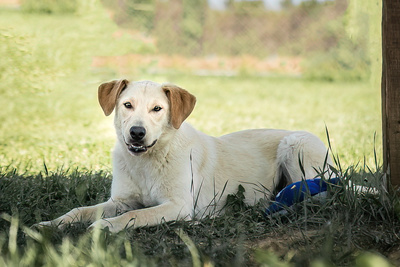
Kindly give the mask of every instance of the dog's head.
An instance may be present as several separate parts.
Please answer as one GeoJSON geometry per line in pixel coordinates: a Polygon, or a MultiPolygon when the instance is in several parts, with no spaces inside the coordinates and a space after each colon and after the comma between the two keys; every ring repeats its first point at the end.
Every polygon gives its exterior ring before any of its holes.
{"type": "Polygon", "coordinates": [[[150,81],[130,82],[126,80],[117,80],[101,84],[98,91],[99,102],[106,116],[110,115],[115,108],[115,126],[119,140],[124,143],[131,154],[136,155],[142,154],[159,143],[166,132],[174,128],[179,129],[184,120],[189,116],[195,106],[196,98],[191,94],[185,90],[174,85],[168,84],[161,85],[150,81]]]}

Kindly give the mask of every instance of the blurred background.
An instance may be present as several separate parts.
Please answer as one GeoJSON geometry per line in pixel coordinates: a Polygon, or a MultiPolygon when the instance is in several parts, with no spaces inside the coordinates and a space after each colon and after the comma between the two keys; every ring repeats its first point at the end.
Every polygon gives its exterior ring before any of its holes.
{"type": "Polygon", "coordinates": [[[99,83],[112,79],[125,78],[136,80],[150,79],[160,82],[173,82],[189,90],[198,97],[198,104],[189,121],[197,128],[211,135],[218,135],[247,128],[278,128],[311,130],[328,144],[327,127],[333,151],[347,164],[367,164],[379,166],[375,155],[381,156],[380,93],[381,57],[381,2],[376,0],[83,0],[0,0],[0,102],[2,109],[0,115],[0,165],[34,171],[42,169],[44,164],[56,169],[60,166],[101,169],[110,167],[109,152],[114,141],[112,118],[104,118],[96,100],[99,83]]]}
{"type": "MultiPolygon", "coordinates": [[[[119,27],[127,30],[148,45],[141,47],[137,54],[123,59],[122,66],[132,68],[139,63],[157,73],[171,69],[189,71],[196,74],[233,75],[247,71],[252,74],[267,75],[271,73],[280,73],[292,75],[302,75],[306,77],[330,80],[361,80],[370,77],[371,60],[378,60],[371,57],[369,42],[372,38],[369,20],[369,8],[378,9],[374,12],[379,13],[378,1],[372,1],[338,0],[132,0],[104,0],[100,2],[107,8],[110,15],[119,27]]],[[[113,64],[122,58],[100,58],[94,63],[100,65],[113,64]]]]}

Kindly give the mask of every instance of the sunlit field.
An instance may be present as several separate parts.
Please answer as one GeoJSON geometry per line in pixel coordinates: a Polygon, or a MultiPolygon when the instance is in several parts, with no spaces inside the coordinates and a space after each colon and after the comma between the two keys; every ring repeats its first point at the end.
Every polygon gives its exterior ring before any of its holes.
{"type": "Polygon", "coordinates": [[[399,240],[394,233],[400,229],[397,197],[383,195],[379,197],[360,194],[348,189],[337,190],[328,202],[318,208],[313,202],[301,207],[299,213],[267,219],[260,214],[260,208],[244,208],[238,195],[232,203],[232,210],[221,218],[207,218],[199,224],[179,222],[127,231],[115,236],[102,232],[86,234],[86,224],[71,226],[64,230],[51,229],[40,233],[24,227],[42,220],[52,219],[74,207],[98,203],[108,198],[111,178],[111,151],[115,141],[112,115],[106,118],[97,101],[97,88],[102,82],[122,78],[174,83],[197,96],[197,105],[187,121],[196,128],[210,135],[217,136],[249,128],[273,128],[310,131],[320,137],[331,149],[331,153],[340,164],[339,168],[356,180],[367,178],[374,185],[379,185],[382,179],[380,88],[375,78],[356,81],[329,81],[279,73],[259,75],[247,68],[245,73],[230,76],[206,75],[202,76],[180,70],[154,72],[143,66],[121,70],[121,66],[100,66],[94,63],[94,57],[153,53],[156,49],[142,37],[116,25],[107,12],[97,1],[86,1],[75,14],[50,15],[25,13],[18,9],[0,8],[0,213],[4,212],[0,221],[0,265],[19,266],[55,266],[63,263],[67,266],[97,266],[190,265],[197,266],[211,264],[218,266],[267,264],[264,266],[305,266],[311,263],[315,266],[350,265],[362,266],[366,262],[373,261],[383,264],[389,264],[385,257],[394,262],[400,262],[395,250],[399,248],[399,240]],[[308,250],[317,252],[311,256],[308,250]]]}
{"type": "Polygon", "coordinates": [[[132,80],[154,80],[158,82],[173,82],[195,94],[198,99],[197,106],[188,121],[197,128],[211,135],[217,136],[234,131],[250,128],[275,128],[311,131],[327,142],[326,127],[329,132],[333,150],[346,165],[365,161],[369,164],[373,164],[374,145],[379,156],[381,141],[380,89],[369,81],[353,82],[330,82],[275,75],[268,77],[259,77],[249,74],[232,77],[196,76],[185,73],[149,74],[144,70],[128,69],[122,74],[110,68],[96,68],[91,65],[92,57],[105,54],[109,55],[129,53],[142,49],[145,44],[128,35],[113,38],[113,33],[119,29],[103,14],[102,18],[94,17],[89,14],[76,17],[60,16],[38,16],[3,10],[0,17],[1,27],[5,29],[1,34],[2,42],[0,46],[7,57],[0,65],[2,70],[1,125],[1,165],[17,167],[31,171],[41,171],[45,162],[52,171],[62,166],[95,169],[109,168],[109,153],[114,141],[114,132],[111,118],[105,118],[97,102],[97,88],[102,82],[123,77],[132,80]]]}
{"type": "MultiPolygon", "coordinates": [[[[231,132],[251,128],[274,128],[311,131],[327,143],[326,128],[329,132],[333,152],[339,155],[344,164],[354,164],[365,159],[370,165],[373,161],[374,144],[380,155],[380,118],[378,90],[374,89],[367,83],[331,83],[304,81],[298,78],[232,77],[200,77],[183,75],[159,76],[143,75],[132,79],[149,79],[161,82],[171,81],[190,91],[198,97],[197,106],[187,121],[200,130],[211,135],[218,136],[231,132]]],[[[42,171],[44,161],[53,170],[60,166],[85,168],[98,170],[109,168],[110,154],[115,138],[112,118],[106,118],[97,102],[97,86],[112,77],[95,77],[90,81],[72,79],[58,83],[54,89],[46,93],[22,93],[2,98],[2,143],[1,150],[3,167],[8,165],[26,168],[32,171],[42,171]]]]}

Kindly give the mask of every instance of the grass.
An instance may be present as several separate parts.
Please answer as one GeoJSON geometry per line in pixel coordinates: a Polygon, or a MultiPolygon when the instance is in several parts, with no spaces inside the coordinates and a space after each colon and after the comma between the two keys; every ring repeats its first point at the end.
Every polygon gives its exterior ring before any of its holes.
{"type": "MultiPolygon", "coordinates": [[[[159,81],[172,80],[195,94],[198,99],[198,104],[188,121],[197,128],[209,134],[218,136],[233,131],[249,128],[280,128],[298,130],[307,130],[313,132],[326,142],[325,125],[330,130],[332,146],[346,164],[355,164],[366,155],[367,163],[372,164],[374,145],[381,156],[380,117],[378,91],[371,89],[369,85],[360,83],[336,84],[303,81],[298,79],[268,78],[249,77],[245,78],[197,77],[148,77],[159,81]],[[373,140],[376,132],[376,144],[373,140]]],[[[110,165],[110,151],[115,140],[112,119],[104,117],[96,99],[97,89],[99,83],[79,84],[73,80],[69,85],[77,90],[72,90],[67,85],[45,95],[31,95],[28,100],[24,95],[16,98],[3,99],[2,126],[2,140],[0,148],[2,164],[35,171],[41,171],[44,161],[50,169],[55,170],[60,166],[85,168],[98,170],[106,168],[110,165]],[[18,165],[29,162],[28,167],[18,165]]]]}
{"type": "Polygon", "coordinates": [[[380,88],[365,82],[347,82],[333,83],[307,80],[297,77],[257,77],[248,75],[232,77],[193,76],[182,73],[148,74],[146,67],[127,70],[122,74],[112,68],[98,68],[91,65],[92,58],[96,56],[151,52],[155,49],[136,35],[122,31],[108,18],[105,11],[94,1],[86,1],[76,14],[56,16],[21,13],[17,10],[0,9],[0,67],[0,107],[0,203],[0,266],[89,266],[197,265],[236,266],[249,265],[282,266],[320,266],[345,265],[366,266],[372,262],[399,265],[399,198],[383,192],[378,196],[364,195],[345,188],[335,189],[325,203],[305,202],[287,215],[265,218],[260,211],[263,207],[244,207],[239,196],[232,196],[227,214],[216,218],[206,218],[199,222],[174,222],[127,231],[114,235],[102,231],[87,233],[85,224],[72,225],[64,230],[49,229],[39,232],[26,228],[34,223],[56,217],[75,207],[98,203],[108,198],[111,180],[110,152],[115,139],[111,117],[104,117],[96,99],[97,87],[101,82],[125,76],[135,80],[147,79],[173,82],[193,92],[198,97],[198,104],[188,121],[197,128],[211,135],[219,135],[247,128],[277,128],[309,130],[327,142],[325,125],[328,129],[333,152],[349,179],[363,182],[365,176],[371,184],[379,185],[382,180],[379,161],[381,157],[380,114],[380,88]]]}
{"type": "MultiPolygon", "coordinates": [[[[366,266],[357,264],[365,256],[389,264],[388,257],[394,265],[399,263],[398,251],[400,244],[397,234],[400,229],[398,206],[399,199],[382,191],[379,196],[360,193],[349,188],[332,188],[331,193],[325,202],[319,202],[314,199],[300,204],[286,215],[277,215],[265,218],[262,214],[263,205],[246,208],[240,195],[231,197],[225,215],[194,222],[171,222],[152,227],[126,230],[116,235],[101,231],[90,233],[86,231],[87,224],[78,224],[72,225],[63,230],[45,229],[39,233],[26,227],[38,221],[53,218],[77,206],[94,204],[106,200],[109,195],[110,177],[103,173],[71,171],[32,175],[19,175],[12,171],[3,171],[1,176],[0,193],[1,210],[15,217],[3,216],[0,225],[2,232],[0,239],[2,260],[5,266],[32,266],[78,266],[92,264],[92,266],[107,266],[119,264],[167,266],[171,265],[186,266],[195,262],[219,266],[235,266],[266,264],[272,261],[278,262],[283,266],[340,266],[347,265],[366,266]]],[[[349,170],[347,179],[356,180],[367,176],[372,185],[377,186],[381,178],[379,173],[353,173],[349,170]]],[[[265,266],[278,266],[274,264],[265,266]]]]}
{"type": "Polygon", "coordinates": [[[329,129],[334,150],[347,165],[357,164],[365,155],[367,163],[372,164],[374,147],[381,156],[380,88],[367,82],[335,82],[313,81],[292,77],[262,77],[248,76],[226,77],[201,77],[179,73],[149,74],[146,68],[139,66],[130,70],[124,70],[124,74],[117,72],[118,68],[98,68],[91,66],[92,58],[101,55],[121,55],[129,53],[145,53],[155,48],[141,40],[140,36],[122,31],[110,20],[100,6],[93,4],[85,7],[85,14],[59,16],[28,14],[10,10],[0,10],[1,39],[0,50],[6,60],[0,62],[1,78],[2,82],[0,104],[2,108],[0,115],[0,161],[2,166],[11,166],[35,172],[42,171],[43,161],[53,171],[61,166],[97,170],[108,168],[110,164],[110,151],[115,139],[111,118],[105,118],[97,102],[97,87],[104,81],[124,77],[135,80],[149,79],[161,82],[173,82],[193,92],[198,97],[198,103],[189,120],[195,127],[211,135],[219,135],[248,128],[279,128],[311,131],[326,141],[325,126],[329,129]]]}
{"type": "MultiPolygon", "coordinates": [[[[198,99],[198,104],[188,121],[197,128],[209,134],[217,136],[234,131],[249,128],[279,128],[297,130],[307,130],[314,133],[327,143],[325,132],[325,125],[329,129],[333,149],[347,165],[356,164],[365,156],[368,164],[372,164],[374,147],[381,156],[380,114],[378,90],[372,89],[367,83],[348,83],[336,84],[305,81],[293,78],[236,77],[232,78],[184,76],[154,77],[143,75],[147,78],[161,82],[166,80],[174,82],[194,93],[198,99]],[[375,132],[377,135],[375,144],[374,136],[375,132]]],[[[37,171],[43,170],[44,161],[52,171],[61,166],[100,170],[110,167],[110,151],[115,141],[112,119],[104,116],[96,100],[97,88],[101,82],[99,77],[97,82],[89,83],[72,81],[44,95],[31,94],[28,99],[23,95],[1,99],[4,108],[2,114],[0,157],[3,166],[10,165],[22,169],[37,171]]],[[[106,76],[103,81],[110,79],[106,76]]]]}

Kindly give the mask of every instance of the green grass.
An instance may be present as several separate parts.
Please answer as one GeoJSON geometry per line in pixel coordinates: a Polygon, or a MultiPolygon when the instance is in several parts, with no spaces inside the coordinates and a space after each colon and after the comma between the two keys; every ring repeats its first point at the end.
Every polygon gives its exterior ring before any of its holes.
{"type": "MultiPolygon", "coordinates": [[[[211,77],[169,76],[171,77],[144,77],[160,81],[171,80],[194,93],[198,99],[197,106],[188,121],[198,129],[211,135],[220,135],[249,128],[278,128],[296,130],[307,130],[314,133],[327,143],[325,125],[329,131],[334,152],[338,154],[346,165],[354,164],[366,157],[367,163],[373,164],[374,144],[380,157],[381,153],[380,119],[378,91],[363,83],[337,84],[303,81],[299,79],[284,78],[236,77],[231,78],[211,77]],[[374,143],[374,133],[378,134],[374,143]]],[[[61,166],[101,170],[110,166],[110,153],[115,139],[112,118],[106,118],[97,102],[97,88],[101,78],[97,82],[88,83],[72,81],[44,95],[31,94],[28,98],[21,96],[0,99],[3,105],[0,148],[2,165],[9,165],[34,171],[42,170],[44,161],[52,171],[61,166]]]]}
{"type": "Polygon", "coordinates": [[[365,82],[349,82],[333,83],[290,77],[256,77],[252,76],[222,77],[200,77],[182,73],[148,74],[147,69],[139,66],[122,74],[111,68],[97,68],[90,66],[94,56],[152,52],[154,48],[134,35],[125,33],[114,35],[119,29],[95,1],[89,1],[79,8],[77,14],[55,16],[22,13],[16,10],[0,9],[0,107],[0,213],[5,213],[0,221],[0,266],[34,266],[191,265],[211,263],[218,266],[247,265],[286,266],[317,266],[346,265],[367,266],[365,261],[387,262],[385,257],[398,265],[400,258],[396,252],[399,248],[399,199],[383,192],[379,197],[358,194],[345,189],[336,189],[324,204],[310,202],[299,206],[289,215],[264,218],[260,212],[262,207],[244,207],[238,198],[232,202],[226,215],[197,222],[174,222],[127,231],[114,236],[104,232],[87,233],[85,224],[73,225],[64,230],[49,229],[38,233],[26,227],[40,221],[54,218],[77,206],[96,204],[109,198],[111,176],[110,152],[115,140],[112,117],[105,117],[97,102],[97,87],[101,82],[125,76],[135,80],[149,79],[161,82],[173,82],[193,92],[198,98],[197,106],[188,121],[200,130],[212,135],[218,135],[249,128],[280,128],[312,131],[327,143],[325,127],[328,128],[333,151],[350,179],[362,181],[365,176],[376,186],[381,182],[380,161],[381,155],[380,88],[365,82]]]}
{"type": "MultiPolygon", "coordinates": [[[[7,214],[14,214],[13,219],[5,215],[0,221],[0,248],[1,254],[0,265],[11,266],[79,266],[90,264],[94,266],[108,266],[119,264],[166,266],[173,265],[186,266],[196,261],[223,266],[235,266],[266,264],[275,261],[271,266],[277,266],[277,261],[284,266],[326,266],[338,265],[365,266],[357,263],[365,257],[389,264],[385,257],[389,258],[394,264],[399,264],[398,251],[400,244],[397,234],[400,229],[399,212],[399,199],[381,191],[379,196],[358,193],[353,190],[340,187],[331,189],[331,194],[324,203],[314,199],[298,204],[287,215],[278,215],[266,218],[262,214],[263,205],[252,207],[245,207],[239,194],[231,197],[225,215],[213,218],[206,218],[197,222],[176,222],[164,223],[157,226],[126,230],[116,235],[102,231],[91,233],[86,232],[87,224],[81,223],[70,226],[63,230],[51,229],[42,229],[39,233],[26,227],[38,221],[53,218],[77,206],[94,204],[106,200],[109,195],[110,177],[104,173],[74,171],[32,175],[19,175],[12,171],[3,171],[0,178],[0,209],[7,214]]],[[[354,180],[367,176],[372,185],[377,186],[381,177],[378,173],[357,174],[349,170],[348,178],[354,180]]]]}
{"type": "Polygon", "coordinates": [[[0,104],[2,111],[0,115],[0,161],[2,166],[12,166],[35,172],[42,170],[43,162],[52,170],[64,166],[100,170],[108,167],[110,162],[109,153],[114,141],[114,132],[111,118],[105,118],[97,102],[97,87],[104,81],[124,77],[136,80],[149,79],[161,82],[173,82],[193,92],[198,98],[197,106],[188,121],[197,128],[211,135],[220,135],[233,131],[251,128],[277,128],[312,131],[326,142],[325,125],[329,130],[334,150],[347,165],[355,164],[366,156],[367,163],[373,164],[374,145],[381,156],[380,87],[366,82],[338,82],[334,83],[286,77],[254,77],[250,76],[228,77],[201,77],[179,73],[150,76],[145,68],[126,70],[123,75],[114,69],[90,67],[93,56],[139,53],[152,50],[151,45],[145,44],[137,36],[123,33],[113,38],[115,32],[120,31],[99,6],[93,4],[86,7],[84,14],[57,16],[30,14],[7,10],[0,10],[0,52],[4,55],[0,65],[1,92],[0,104]],[[374,133],[378,136],[374,144],[374,133]]]}

